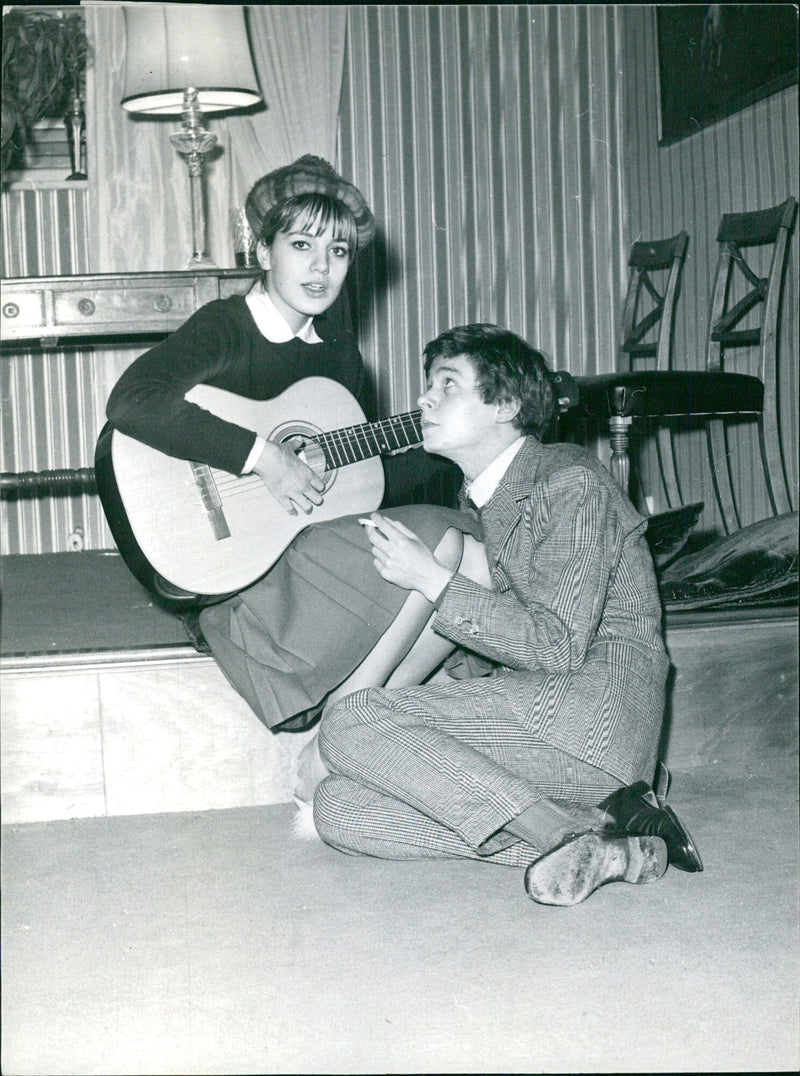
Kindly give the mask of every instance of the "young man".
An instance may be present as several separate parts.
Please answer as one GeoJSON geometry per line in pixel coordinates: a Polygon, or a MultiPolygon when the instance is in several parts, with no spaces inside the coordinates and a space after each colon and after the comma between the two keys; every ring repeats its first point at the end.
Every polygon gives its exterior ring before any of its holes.
{"type": "Polygon", "coordinates": [[[454,460],[464,472],[467,496],[481,518],[490,585],[447,567],[405,527],[374,513],[369,533],[376,568],[383,578],[435,603],[434,633],[497,663],[493,675],[448,683],[357,691],[335,704],[322,719],[318,747],[330,773],[317,788],[314,803],[316,827],[325,841],[347,852],[402,859],[460,856],[526,867],[525,886],[534,901],[573,905],[609,881],[645,883],[661,877],[669,861],[686,870],[703,869],[688,833],[669,809],[660,808],[648,784],[655,770],[668,664],[660,631],[660,607],[643,521],[600,462],[575,445],[541,444],[554,410],[546,359],[514,334],[489,325],[468,325],[444,333],[425,348],[427,388],[420,400],[425,449],[454,460]]]}

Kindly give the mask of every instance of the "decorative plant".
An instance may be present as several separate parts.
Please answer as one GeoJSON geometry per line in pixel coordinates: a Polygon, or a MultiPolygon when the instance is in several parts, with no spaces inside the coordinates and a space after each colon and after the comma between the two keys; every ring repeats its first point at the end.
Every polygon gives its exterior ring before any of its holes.
{"type": "Polygon", "coordinates": [[[63,116],[68,113],[75,97],[80,93],[89,48],[83,14],[65,14],[37,9],[13,8],[3,16],[2,65],[2,141],[0,162],[4,169],[19,158],[30,137],[32,125],[44,116],[63,116]]]}

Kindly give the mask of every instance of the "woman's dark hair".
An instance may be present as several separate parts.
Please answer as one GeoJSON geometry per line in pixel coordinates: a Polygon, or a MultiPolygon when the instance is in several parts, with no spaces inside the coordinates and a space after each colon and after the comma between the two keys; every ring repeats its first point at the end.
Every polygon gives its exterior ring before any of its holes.
{"type": "Polygon", "coordinates": [[[315,235],[320,234],[331,225],[335,239],[348,243],[351,261],[357,249],[357,230],[355,218],[349,208],[341,201],[326,194],[316,193],[304,193],[279,202],[268,210],[263,219],[258,239],[269,247],[279,232],[300,231],[315,235]]]}
{"type": "Polygon", "coordinates": [[[515,334],[492,324],[472,324],[451,329],[441,334],[426,346],[424,353],[426,376],[436,359],[463,356],[472,363],[482,400],[486,403],[504,402],[517,399],[520,403],[520,410],[513,423],[525,435],[531,434],[540,439],[554,420],[556,403],[552,385],[552,375],[544,355],[515,334]]]}

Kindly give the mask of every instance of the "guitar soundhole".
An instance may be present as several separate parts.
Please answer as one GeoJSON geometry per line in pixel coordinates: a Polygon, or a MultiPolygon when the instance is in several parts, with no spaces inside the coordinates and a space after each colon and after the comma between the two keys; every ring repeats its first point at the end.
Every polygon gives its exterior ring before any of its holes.
{"type": "Polygon", "coordinates": [[[325,431],[306,423],[293,421],[282,424],[270,434],[270,439],[284,445],[295,437],[309,442],[307,447],[303,452],[303,457],[308,466],[324,479],[325,485],[323,492],[327,492],[335,481],[337,473],[336,469],[326,470],[325,456],[322,450],[313,439],[325,431]]]}

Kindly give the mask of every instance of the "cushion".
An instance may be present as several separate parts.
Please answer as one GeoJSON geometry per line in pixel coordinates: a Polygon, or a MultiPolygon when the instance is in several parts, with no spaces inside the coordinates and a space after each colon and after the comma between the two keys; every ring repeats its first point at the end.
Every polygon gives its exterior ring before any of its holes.
{"type": "Polygon", "coordinates": [[[686,544],[703,511],[704,503],[700,502],[649,516],[646,538],[657,570],[666,566],[679,554],[686,544]]]}
{"type": "Polygon", "coordinates": [[[793,512],[760,521],[713,542],[696,553],[680,556],[659,572],[659,583],[662,599],[666,608],[679,609],[734,607],[768,604],[796,604],[798,600],[798,512],[793,512]]]}

